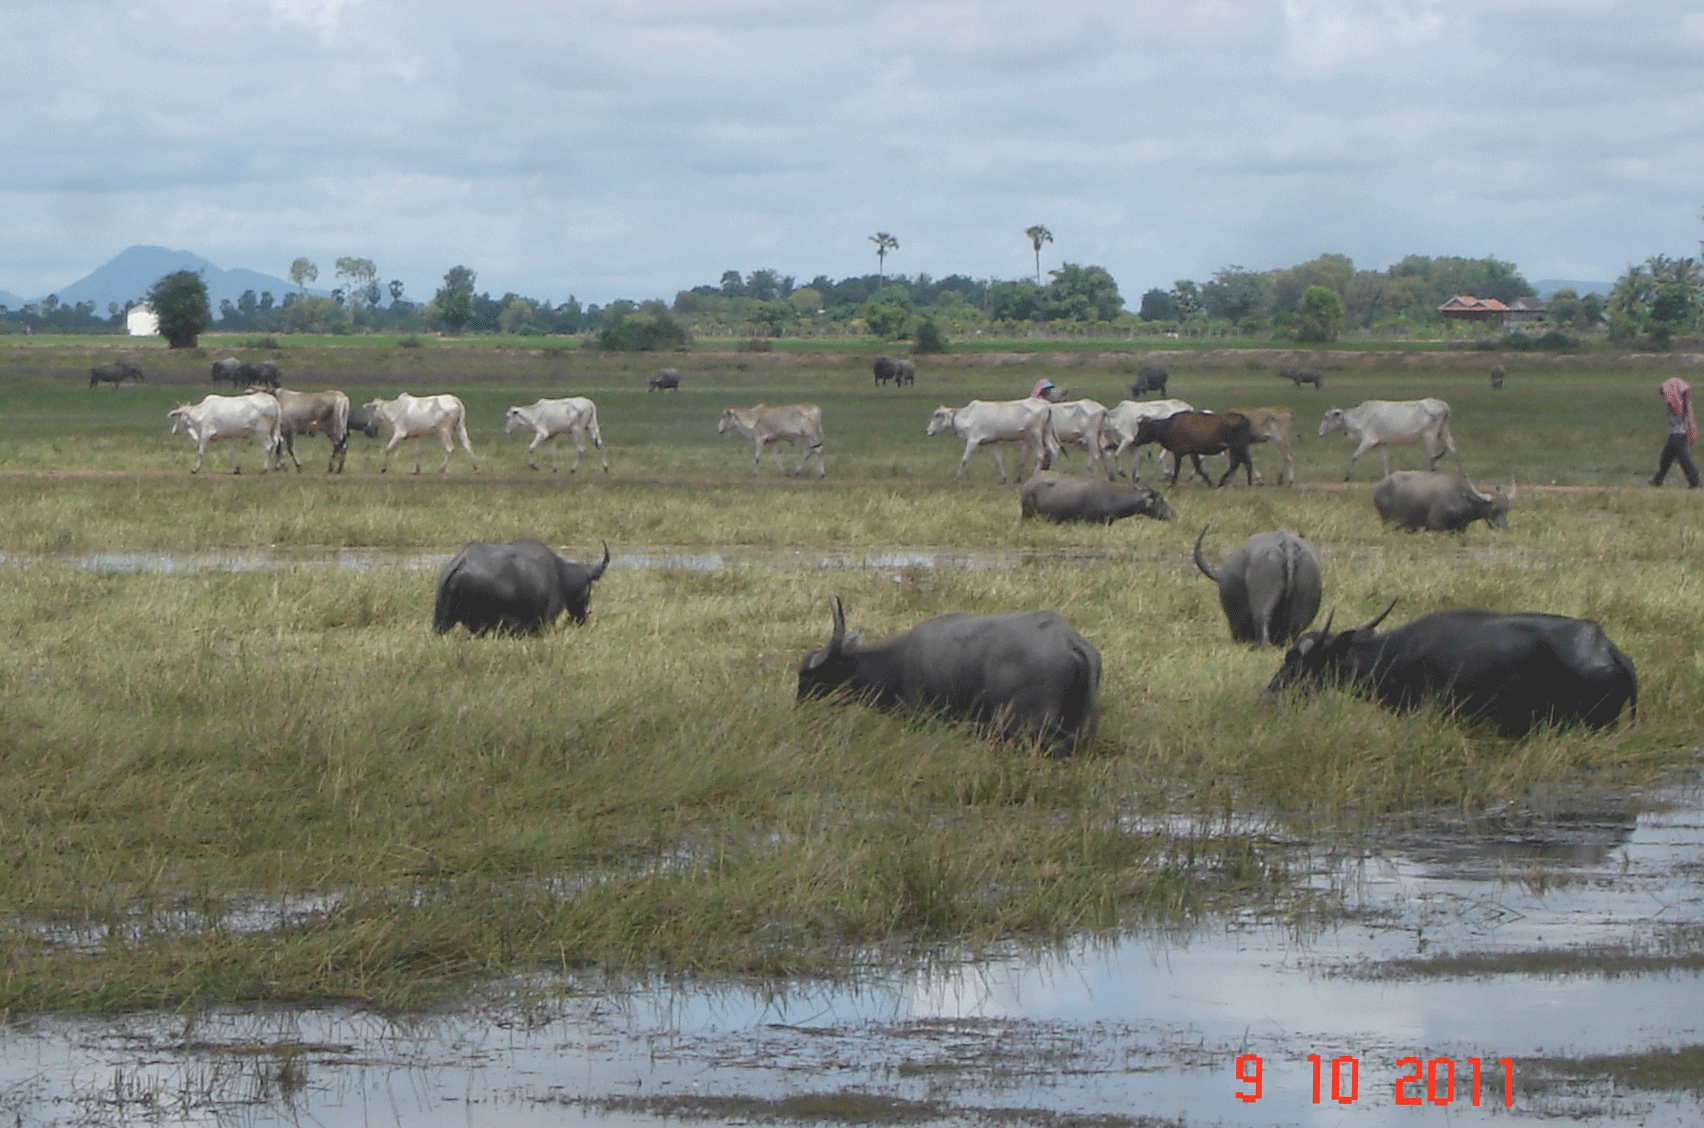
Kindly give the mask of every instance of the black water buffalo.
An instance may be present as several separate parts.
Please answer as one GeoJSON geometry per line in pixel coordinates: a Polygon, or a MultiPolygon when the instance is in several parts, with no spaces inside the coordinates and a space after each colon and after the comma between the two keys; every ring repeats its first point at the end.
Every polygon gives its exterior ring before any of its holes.
{"type": "Polygon", "coordinates": [[[664,368],[648,379],[648,391],[663,390],[679,390],[680,378],[678,371],[672,368],[664,368]]]}
{"type": "Polygon", "coordinates": [[[1229,466],[1216,485],[1223,487],[1239,465],[1244,468],[1249,484],[1253,485],[1253,466],[1249,451],[1252,435],[1251,420],[1238,412],[1219,413],[1183,411],[1161,418],[1145,418],[1139,421],[1131,443],[1137,447],[1156,441],[1174,456],[1174,463],[1170,481],[1176,485],[1183,457],[1190,456],[1196,473],[1211,486],[1215,484],[1202,468],[1201,455],[1229,453],[1229,466]]]}
{"type": "Polygon", "coordinates": [[[433,629],[443,634],[461,622],[477,635],[495,631],[509,634],[538,633],[565,610],[576,625],[586,622],[592,584],[604,574],[611,557],[606,542],[602,561],[592,567],[565,560],[537,540],[522,537],[505,545],[482,542],[471,542],[446,565],[438,580],[433,629]]]}
{"type": "Polygon", "coordinates": [[[1021,512],[1024,519],[1040,515],[1057,522],[1076,521],[1109,524],[1116,520],[1139,515],[1161,520],[1171,520],[1175,514],[1158,492],[1143,486],[1129,486],[1112,483],[1100,477],[1071,475],[1045,470],[1035,472],[1021,490],[1021,512]]]}
{"type": "Polygon", "coordinates": [[[1277,374],[1280,378],[1288,379],[1297,387],[1307,384],[1317,388],[1323,388],[1323,377],[1317,370],[1301,368],[1281,368],[1277,374]]]}
{"type": "Polygon", "coordinates": [[[210,381],[214,383],[229,382],[234,388],[264,387],[275,389],[282,385],[281,367],[274,361],[241,361],[234,357],[228,357],[214,362],[211,367],[210,381]]]}
{"type": "Polygon", "coordinates": [[[1309,543],[1283,530],[1253,535],[1231,552],[1217,570],[1206,561],[1202,549],[1205,527],[1195,543],[1194,560],[1201,572],[1218,585],[1220,602],[1235,641],[1263,645],[1286,645],[1300,635],[1317,615],[1322,593],[1321,572],[1317,552],[1309,543]]]}
{"type": "Polygon", "coordinates": [[[1502,390],[1506,376],[1506,372],[1504,368],[1501,364],[1494,364],[1490,371],[1490,385],[1493,390],[1502,390]]]}
{"type": "Polygon", "coordinates": [[[1101,654],[1056,613],[1047,611],[978,615],[949,612],[884,642],[862,646],[859,631],[847,636],[841,601],[834,599],[834,632],[827,646],[805,657],[799,668],[798,699],[819,698],[841,689],[881,708],[907,706],[971,720],[1007,735],[1040,740],[1054,756],[1064,755],[1085,743],[1093,731],[1095,700],[1101,674],[1101,654]]]}
{"type": "Polygon", "coordinates": [[[874,362],[873,369],[875,383],[879,385],[890,380],[894,382],[895,388],[915,383],[915,363],[908,359],[878,356],[874,362]]]}
{"type": "Polygon", "coordinates": [[[1268,689],[1275,692],[1296,684],[1346,683],[1352,690],[1395,710],[1412,709],[1431,699],[1464,720],[1491,720],[1505,736],[1521,736],[1539,724],[1583,724],[1596,730],[1615,725],[1624,704],[1636,718],[1637,678],[1633,662],[1608,639],[1596,622],[1537,612],[1506,612],[1467,608],[1431,613],[1383,635],[1373,633],[1390,608],[1362,627],[1332,636],[1329,616],[1324,631],[1307,633],[1289,651],[1268,689]]]}
{"type": "Polygon", "coordinates": [[[361,433],[370,439],[380,437],[380,424],[377,416],[365,406],[352,405],[347,418],[347,434],[361,433]]]}
{"type": "Polygon", "coordinates": [[[1157,391],[1162,397],[1167,395],[1166,387],[1170,376],[1164,368],[1153,366],[1144,366],[1138,370],[1135,381],[1131,386],[1132,398],[1139,399],[1149,391],[1157,391]]]}
{"type": "Polygon", "coordinates": [[[1382,519],[1410,531],[1421,529],[1462,532],[1473,522],[1482,519],[1494,530],[1508,530],[1507,514],[1515,494],[1513,482],[1507,495],[1499,487],[1491,496],[1481,493],[1459,474],[1435,471],[1397,471],[1385,477],[1373,489],[1373,502],[1382,519]]]}
{"type": "Polygon", "coordinates": [[[116,361],[93,366],[90,371],[89,387],[93,388],[101,383],[109,383],[117,386],[127,380],[145,384],[144,372],[135,360],[121,359],[116,361]]]}

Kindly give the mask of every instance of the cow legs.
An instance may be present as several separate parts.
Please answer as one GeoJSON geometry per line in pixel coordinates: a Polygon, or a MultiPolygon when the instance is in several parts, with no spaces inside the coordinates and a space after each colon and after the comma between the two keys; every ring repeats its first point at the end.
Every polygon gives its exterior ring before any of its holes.
{"type": "Polygon", "coordinates": [[[328,461],[327,473],[343,473],[346,457],[348,441],[348,436],[346,431],[341,441],[333,440],[332,445],[331,457],[328,461]]]}
{"type": "MultiPolygon", "coordinates": [[[[1004,483],[1008,481],[1007,474],[1004,467],[1002,455],[999,444],[990,444],[992,453],[995,459],[1000,475],[1001,482],[1004,483]]],[[[1020,452],[1020,458],[1019,467],[1021,470],[1022,456],[1020,452]]]]}
{"type": "Polygon", "coordinates": [[[279,445],[280,449],[274,452],[281,469],[283,453],[287,451],[299,473],[303,467],[294,451],[293,444],[294,433],[282,434],[279,445]]]}
{"type": "Polygon", "coordinates": [[[961,458],[961,462],[954,480],[957,481],[961,480],[964,471],[970,457],[979,444],[973,439],[967,441],[967,445],[961,458]]]}
{"type": "Polygon", "coordinates": [[[1245,447],[1240,452],[1233,448],[1227,448],[1228,468],[1217,484],[1220,488],[1226,484],[1239,464],[1243,466],[1247,475],[1248,483],[1252,488],[1254,484],[1254,475],[1252,459],[1245,447]]]}
{"type": "MultiPolygon", "coordinates": [[[[458,417],[455,421],[455,436],[469,457],[471,467],[474,472],[478,471],[477,462],[465,426],[465,419],[458,417]]],[[[445,432],[444,437],[446,455],[444,467],[446,472],[450,455],[453,451],[453,446],[449,433],[445,432]]]]}
{"type": "MultiPolygon", "coordinates": [[[[401,430],[393,430],[391,438],[384,448],[380,473],[388,472],[388,464],[392,451],[404,441],[405,436],[401,430]]],[[[418,472],[418,446],[416,442],[417,462],[416,472],[418,472]]]]}
{"type": "Polygon", "coordinates": [[[440,432],[444,453],[444,458],[439,470],[440,474],[447,473],[447,469],[455,447],[455,442],[447,429],[440,432]]]}
{"type": "Polygon", "coordinates": [[[802,476],[809,457],[814,453],[817,459],[819,468],[819,479],[827,476],[822,451],[822,443],[807,445],[796,472],[802,476]]]}
{"type": "MultiPolygon", "coordinates": [[[[1352,454],[1343,481],[1350,481],[1354,466],[1359,457],[1378,444],[1368,441],[1363,441],[1352,454]]],[[[1381,452],[1385,458],[1386,476],[1388,476],[1388,450],[1381,448],[1381,452]]]]}
{"type": "Polygon", "coordinates": [[[198,473],[202,466],[208,443],[206,438],[198,440],[198,451],[196,460],[192,468],[192,474],[198,473]]]}
{"type": "MultiPolygon", "coordinates": [[[[535,458],[535,452],[545,439],[543,432],[537,432],[527,451],[527,461],[530,468],[535,471],[539,470],[535,458]]],[[[554,460],[555,450],[553,446],[553,473],[557,469],[554,460]]]]}

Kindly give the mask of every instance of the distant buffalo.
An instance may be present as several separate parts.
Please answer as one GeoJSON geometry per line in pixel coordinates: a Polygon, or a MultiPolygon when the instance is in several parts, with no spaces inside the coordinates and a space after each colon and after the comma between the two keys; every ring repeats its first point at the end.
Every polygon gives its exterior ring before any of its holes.
{"type": "Polygon", "coordinates": [[[873,365],[874,380],[878,386],[892,379],[896,388],[915,383],[915,363],[908,359],[878,356],[873,365]]]}
{"type": "Polygon", "coordinates": [[[1490,371],[1490,382],[1492,390],[1502,390],[1506,376],[1506,372],[1504,368],[1501,364],[1494,364],[1490,371]]]}
{"type": "Polygon", "coordinates": [[[230,356],[212,363],[210,378],[212,383],[229,382],[234,388],[263,387],[275,389],[282,385],[281,367],[274,361],[242,361],[230,356]]]}
{"type": "Polygon", "coordinates": [[[1290,380],[1295,386],[1310,385],[1316,388],[1323,388],[1323,377],[1317,370],[1302,368],[1282,368],[1277,373],[1279,377],[1290,380]]]}
{"type": "Polygon", "coordinates": [[[1099,477],[1069,475],[1041,469],[1025,483],[1021,493],[1021,512],[1024,519],[1039,515],[1057,522],[1083,522],[1109,524],[1116,520],[1139,515],[1161,520],[1171,520],[1175,514],[1159,492],[1140,485],[1128,486],[1109,482],[1099,477]]]}
{"type": "Polygon", "coordinates": [[[592,584],[604,574],[611,557],[606,542],[602,562],[590,567],[563,559],[536,539],[521,538],[504,545],[482,542],[471,542],[446,565],[438,580],[433,629],[442,634],[463,623],[477,636],[494,631],[509,634],[538,633],[553,622],[565,609],[576,625],[586,622],[592,584]]]}
{"type": "Polygon", "coordinates": [[[1163,368],[1155,366],[1144,366],[1138,370],[1135,381],[1131,386],[1132,398],[1139,399],[1149,391],[1156,391],[1163,397],[1167,395],[1168,372],[1163,368]]]}
{"type": "Polygon", "coordinates": [[[108,383],[117,386],[127,380],[139,383],[146,383],[143,371],[138,363],[129,359],[121,359],[116,361],[93,366],[90,371],[89,387],[93,388],[101,383],[108,383]]]}
{"type": "Polygon", "coordinates": [[[670,368],[664,368],[648,379],[648,391],[663,390],[678,390],[680,385],[680,376],[677,370],[670,368]]]}

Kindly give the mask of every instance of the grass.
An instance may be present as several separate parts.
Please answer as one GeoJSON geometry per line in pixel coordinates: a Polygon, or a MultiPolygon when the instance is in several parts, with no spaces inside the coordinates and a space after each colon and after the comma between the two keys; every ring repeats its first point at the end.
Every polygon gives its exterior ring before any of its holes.
{"type": "MultiPolygon", "coordinates": [[[[1527,396],[1563,429],[1598,427],[1596,444],[1558,445],[1507,401],[1473,391],[1477,369],[1437,369],[1471,468],[1537,465],[1586,489],[1522,490],[1508,535],[1420,536],[1382,531],[1360,486],[1335,489],[1347,445],[1304,443],[1302,489],[1169,490],[1180,520],[1088,528],[1020,524],[1015,493],[980,465],[954,486],[957,450],[923,441],[928,407],[1028,381],[1001,365],[942,366],[916,395],[872,388],[862,359],[699,358],[679,396],[643,392],[647,361],[608,357],[546,377],[556,359],[463,351],[468,373],[426,368],[416,392],[453,387],[468,401],[486,473],[377,477],[373,447],[351,456],[348,476],[217,474],[187,475],[188,445],[164,435],[167,367],[138,390],[73,387],[76,360],[47,351],[0,368],[0,552],[55,557],[103,550],[322,545],[456,547],[468,540],[537,535],[582,557],[610,544],[755,545],[798,551],[900,545],[1035,551],[1021,567],[980,570],[726,569],[718,572],[612,570],[597,586],[589,626],[518,640],[430,634],[431,573],[298,568],[258,573],[106,574],[56,560],[6,571],[0,606],[0,1006],[18,1012],[345,998],[398,1007],[422,1006],[492,974],[595,966],[630,972],[814,974],[1017,939],[1046,945],[1083,932],[1254,906],[1275,911],[1305,898],[1282,845],[1235,830],[1238,815],[1274,814],[1299,834],[1437,805],[1469,809],[1558,784],[1643,782],[1697,761],[1704,641],[1695,495],[1605,487],[1655,455],[1656,375],[1632,361],[1599,375],[1561,366],[1527,396]],[[1641,722],[1612,733],[1546,732],[1516,743],[1430,714],[1397,716],[1339,693],[1279,702],[1260,694],[1280,657],[1230,644],[1212,589],[1187,559],[1202,524],[1215,559],[1250,532],[1289,526],[1326,551],[1327,605],[1360,622],[1401,594],[1395,621],[1466,603],[1595,617],[1640,667],[1641,722]],[[827,637],[831,594],[876,639],[944,611],[1055,607],[1104,653],[1099,736],[1088,753],[1063,763],[929,719],[793,701],[797,660],[827,637]],[[496,431],[504,404],[569,390],[595,394],[616,473],[532,474],[496,431]],[[831,439],[828,480],[749,476],[750,447],[714,434],[722,402],[824,402],[831,439]],[[1156,831],[1171,813],[1195,814],[1192,831],[1156,831]]],[[[387,394],[398,386],[391,351],[285,345],[286,370],[359,376],[387,394]]],[[[1232,363],[1195,374],[1209,404],[1326,401],[1232,363]]],[[[1330,396],[1402,391],[1359,360],[1326,371],[1330,396]]]]}

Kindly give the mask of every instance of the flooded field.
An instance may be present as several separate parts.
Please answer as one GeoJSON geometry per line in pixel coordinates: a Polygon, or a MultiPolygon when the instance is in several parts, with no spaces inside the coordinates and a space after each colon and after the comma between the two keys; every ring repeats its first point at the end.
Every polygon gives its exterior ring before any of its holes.
{"type": "Polygon", "coordinates": [[[1192,933],[1135,935],[1080,943],[1064,950],[957,962],[944,955],[928,969],[834,985],[531,983],[514,985],[454,1013],[396,1018],[332,1007],[36,1020],[11,1024],[0,1043],[0,1111],[20,1125],[133,1123],[379,1125],[753,1123],[1419,1125],[1551,1120],[1587,1124],[1693,1125],[1704,1121],[1697,1046],[1704,1041],[1704,895],[1704,795],[1685,789],[1645,797],[1560,797],[1546,810],[1509,810],[1470,822],[1430,819],[1374,842],[1290,841],[1321,897],[1321,912],[1304,921],[1247,915],[1192,933]]]}

